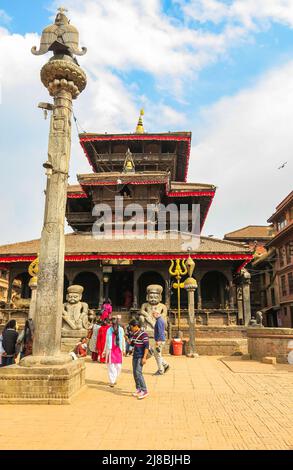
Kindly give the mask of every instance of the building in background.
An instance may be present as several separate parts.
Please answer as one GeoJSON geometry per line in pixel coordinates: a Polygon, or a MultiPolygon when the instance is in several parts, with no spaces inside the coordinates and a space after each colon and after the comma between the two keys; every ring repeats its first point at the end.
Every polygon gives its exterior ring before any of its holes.
{"type": "MultiPolygon", "coordinates": [[[[0,303],[4,304],[7,303],[8,298],[9,282],[9,272],[7,268],[0,267],[0,303]]],[[[21,280],[20,280],[16,278],[13,280],[11,292],[11,297],[15,294],[21,294],[21,280]]]]}
{"type": "Polygon", "coordinates": [[[8,275],[9,273],[7,269],[1,269],[0,267],[0,302],[5,302],[7,301],[8,285],[8,275]]]}
{"type": "Polygon", "coordinates": [[[261,254],[267,252],[265,245],[270,241],[273,236],[274,227],[272,225],[268,226],[254,225],[249,225],[247,226],[229,233],[225,234],[224,239],[230,241],[242,243],[249,246],[249,247],[254,253],[261,254]]]}
{"type": "Polygon", "coordinates": [[[268,251],[274,254],[274,269],[273,276],[275,289],[275,294],[279,299],[279,307],[276,320],[278,326],[287,327],[293,327],[293,190],[276,208],[275,212],[267,221],[273,224],[275,233],[274,237],[267,244],[268,251]]]}
{"type": "Polygon", "coordinates": [[[273,271],[274,250],[266,248],[266,244],[272,240],[274,231],[273,225],[268,226],[254,225],[249,225],[224,235],[224,239],[230,241],[241,243],[243,243],[245,247],[249,247],[253,252],[254,258],[246,267],[251,276],[251,287],[250,291],[251,299],[251,310],[253,317],[257,311],[266,309],[273,302],[274,307],[276,303],[274,293],[275,288],[273,285],[274,280],[273,271]]]}
{"type": "MultiPolygon", "coordinates": [[[[170,235],[173,231],[169,217],[165,228],[167,238],[147,239],[144,234],[148,224],[152,224],[156,233],[161,231],[158,221],[162,207],[171,204],[178,209],[183,203],[188,209],[188,231],[191,227],[193,211],[196,204],[200,206],[200,232],[203,227],[216,190],[214,185],[186,181],[191,147],[191,132],[145,133],[141,119],[135,133],[129,134],[80,134],[80,143],[93,172],[76,176],[79,184],[68,187],[66,218],[74,233],[66,235],[65,275],[64,286],[79,284],[84,287],[83,299],[93,308],[99,308],[105,297],[111,297],[113,310],[118,312],[129,311],[129,305],[135,313],[145,301],[146,287],[150,284],[160,284],[163,288],[163,299],[172,315],[176,315],[177,299],[169,272],[170,260],[192,256],[196,262],[195,276],[198,283],[196,302],[197,321],[205,325],[246,325],[250,319],[249,279],[242,269],[252,258],[251,250],[241,243],[201,236],[199,247],[189,249],[189,243],[181,230],[173,240],[170,235]],[[116,239],[117,225],[114,226],[112,239],[95,239],[91,231],[98,218],[92,211],[97,204],[106,204],[112,208],[113,219],[115,219],[115,199],[118,195],[127,209],[135,204],[142,208],[140,224],[142,239],[116,239]],[[150,219],[147,208],[151,203],[155,207],[150,219]]],[[[22,278],[22,292],[28,297],[24,287],[28,285],[27,272],[28,265],[37,255],[39,248],[39,240],[0,246],[0,262],[6,264],[10,271],[10,287],[15,278],[22,278]]],[[[187,309],[187,292],[182,288],[182,306],[187,309]]],[[[108,221],[104,227],[106,231],[108,221]]],[[[127,220],[131,218],[130,212],[127,220]]]]}

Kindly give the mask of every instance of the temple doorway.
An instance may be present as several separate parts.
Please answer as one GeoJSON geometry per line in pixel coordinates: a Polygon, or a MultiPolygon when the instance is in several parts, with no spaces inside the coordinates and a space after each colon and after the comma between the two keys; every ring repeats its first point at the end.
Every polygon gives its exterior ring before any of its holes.
{"type": "Polygon", "coordinates": [[[138,281],[138,292],[139,308],[145,301],[146,303],[146,290],[148,285],[155,284],[161,285],[163,287],[162,300],[163,304],[165,301],[165,282],[163,278],[158,272],[154,271],[150,271],[143,273],[140,277],[138,281]]]}
{"type": "Polygon", "coordinates": [[[19,287],[20,293],[20,297],[23,299],[30,299],[31,297],[31,289],[29,286],[29,284],[31,277],[28,272],[24,272],[20,274],[18,274],[15,278],[15,280],[20,281],[20,285],[19,287]]]}
{"type": "Polygon", "coordinates": [[[202,279],[200,283],[201,287],[202,301],[202,307],[209,309],[224,309],[229,301],[229,283],[225,275],[218,271],[212,271],[205,274],[202,279]]]}
{"type": "Polygon", "coordinates": [[[80,285],[84,287],[84,293],[83,291],[82,301],[88,303],[90,308],[98,308],[99,304],[99,300],[100,284],[98,277],[92,272],[81,272],[74,278],[73,284],[80,285]]]}
{"type": "Polygon", "coordinates": [[[109,282],[109,293],[108,295],[112,303],[113,309],[117,309],[119,310],[123,308],[127,309],[127,310],[131,308],[133,303],[133,271],[121,271],[114,269],[111,274],[109,282]]]}
{"type": "Polygon", "coordinates": [[[64,275],[63,293],[63,302],[66,302],[67,290],[67,289],[69,286],[69,281],[66,275],[64,275]]]}

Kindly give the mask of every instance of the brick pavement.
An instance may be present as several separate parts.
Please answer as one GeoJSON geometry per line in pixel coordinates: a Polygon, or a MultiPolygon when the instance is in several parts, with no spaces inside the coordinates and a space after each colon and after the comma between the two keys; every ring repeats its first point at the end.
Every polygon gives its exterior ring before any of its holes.
{"type": "Polygon", "coordinates": [[[174,356],[167,358],[172,368],[164,377],[151,375],[156,368],[154,360],[150,359],[145,368],[145,375],[151,396],[140,401],[132,397],[133,383],[130,358],[125,358],[121,378],[116,388],[112,389],[107,386],[107,374],[105,365],[87,362],[87,387],[75,397],[71,405],[0,405],[1,418],[0,449],[150,449],[293,449],[293,365],[270,365],[228,357],[225,362],[216,357],[202,357],[195,359],[174,356]],[[142,433],[141,418],[144,422],[142,433]]]}

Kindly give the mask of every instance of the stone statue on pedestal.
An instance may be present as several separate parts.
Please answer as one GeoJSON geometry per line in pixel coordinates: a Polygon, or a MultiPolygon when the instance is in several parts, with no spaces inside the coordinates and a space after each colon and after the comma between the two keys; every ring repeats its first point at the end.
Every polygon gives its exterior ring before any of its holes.
{"type": "Polygon", "coordinates": [[[87,303],[81,301],[84,288],[78,285],[73,285],[67,288],[67,292],[66,301],[63,306],[62,321],[62,328],[63,332],[67,330],[67,331],[76,330],[86,330],[90,327],[89,317],[90,313],[87,303]]]}
{"type": "Polygon", "coordinates": [[[256,327],[263,327],[263,316],[262,311],[257,311],[255,314],[255,318],[250,320],[249,325],[249,326],[256,327]]]}
{"type": "Polygon", "coordinates": [[[154,336],[154,328],[156,321],[153,315],[154,311],[161,313],[162,316],[165,322],[167,328],[167,308],[165,304],[161,303],[162,297],[163,287],[159,285],[149,285],[147,288],[147,296],[146,298],[147,302],[142,305],[139,316],[139,320],[143,329],[152,337],[154,336]]]}

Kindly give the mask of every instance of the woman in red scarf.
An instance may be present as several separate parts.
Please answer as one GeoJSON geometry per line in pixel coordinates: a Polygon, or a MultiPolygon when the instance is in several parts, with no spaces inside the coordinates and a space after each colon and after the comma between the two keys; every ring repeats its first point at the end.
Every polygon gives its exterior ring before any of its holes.
{"type": "Polygon", "coordinates": [[[104,319],[100,328],[99,329],[98,333],[97,338],[96,348],[98,356],[98,361],[102,363],[105,363],[105,357],[102,357],[103,352],[105,347],[107,331],[110,326],[109,323],[108,319],[104,319]]]}

